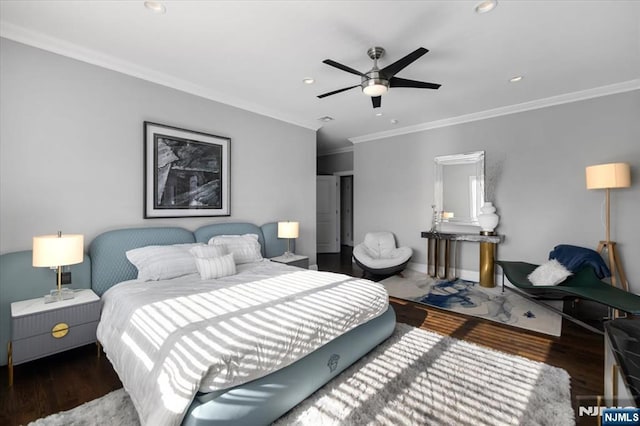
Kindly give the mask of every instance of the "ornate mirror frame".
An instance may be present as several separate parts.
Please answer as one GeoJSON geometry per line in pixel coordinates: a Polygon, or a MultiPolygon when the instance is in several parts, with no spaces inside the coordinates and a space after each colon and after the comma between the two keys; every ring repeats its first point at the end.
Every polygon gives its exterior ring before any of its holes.
{"type": "Polygon", "coordinates": [[[441,156],[435,157],[434,217],[434,224],[437,224],[442,232],[471,232],[479,230],[478,215],[485,199],[484,184],[485,155],[484,151],[478,151],[467,153],[441,156]],[[458,211],[447,211],[447,203],[457,205],[466,204],[466,209],[457,208],[458,211]],[[450,203],[446,200],[456,199],[457,203],[450,203]],[[460,190],[466,188],[466,193],[460,190]],[[458,174],[458,179],[453,177],[458,174]]]}

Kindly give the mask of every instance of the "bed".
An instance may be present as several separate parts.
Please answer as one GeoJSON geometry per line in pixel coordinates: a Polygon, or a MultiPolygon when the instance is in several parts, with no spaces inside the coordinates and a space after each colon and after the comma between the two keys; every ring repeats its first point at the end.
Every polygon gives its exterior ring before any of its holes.
{"type": "Polygon", "coordinates": [[[287,243],[277,238],[277,224],[271,223],[260,227],[249,223],[229,223],[204,226],[193,232],[175,227],[121,229],[100,234],[90,245],[89,252],[92,262],[92,289],[103,298],[103,312],[97,336],[137,409],[143,424],[226,425],[251,425],[268,424],[285,413],[391,335],[395,325],[395,316],[384,289],[377,283],[344,275],[306,270],[272,262],[266,259],[283,254],[287,243]],[[203,280],[201,275],[193,274],[147,282],[136,280],[139,271],[127,258],[126,251],[148,246],[207,245],[212,237],[256,234],[262,259],[239,264],[235,274],[212,280],[203,280]]]}

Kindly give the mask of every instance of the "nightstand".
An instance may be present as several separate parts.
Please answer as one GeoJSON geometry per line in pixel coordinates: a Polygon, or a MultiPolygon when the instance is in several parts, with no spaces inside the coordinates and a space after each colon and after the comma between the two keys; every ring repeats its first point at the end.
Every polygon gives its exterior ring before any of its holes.
{"type": "Polygon", "coordinates": [[[90,289],[75,290],[75,298],[46,304],[43,297],[23,301],[13,302],[11,306],[11,340],[8,344],[8,357],[9,387],[13,382],[13,366],[20,364],[97,341],[96,330],[100,317],[101,305],[100,298],[90,289]]]}
{"type": "Polygon", "coordinates": [[[294,254],[288,256],[284,256],[284,255],[276,257],[270,258],[270,260],[276,262],[307,269],[309,268],[309,258],[306,256],[294,254]]]}

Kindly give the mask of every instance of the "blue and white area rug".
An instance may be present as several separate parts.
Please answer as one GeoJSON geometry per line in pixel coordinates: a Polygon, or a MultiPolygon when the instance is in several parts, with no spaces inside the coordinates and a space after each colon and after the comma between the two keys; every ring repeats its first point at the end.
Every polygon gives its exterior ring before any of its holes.
{"type": "MultiPolygon", "coordinates": [[[[502,291],[501,286],[490,288],[481,287],[478,283],[457,279],[452,281],[433,279],[426,274],[412,270],[406,269],[401,276],[396,275],[381,281],[391,296],[420,303],[513,326],[555,336],[561,336],[562,319],[560,315],[522,297],[509,290],[502,291]]],[[[544,301],[558,310],[562,310],[562,301],[544,301]]]]}

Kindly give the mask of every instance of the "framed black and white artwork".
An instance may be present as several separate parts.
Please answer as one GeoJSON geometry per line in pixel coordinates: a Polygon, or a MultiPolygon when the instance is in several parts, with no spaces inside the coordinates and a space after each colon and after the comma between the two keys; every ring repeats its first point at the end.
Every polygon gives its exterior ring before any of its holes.
{"type": "Polygon", "coordinates": [[[230,216],[230,139],[210,134],[144,121],[144,148],[145,152],[144,167],[144,218],[150,218],[225,216],[230,216]]]}

